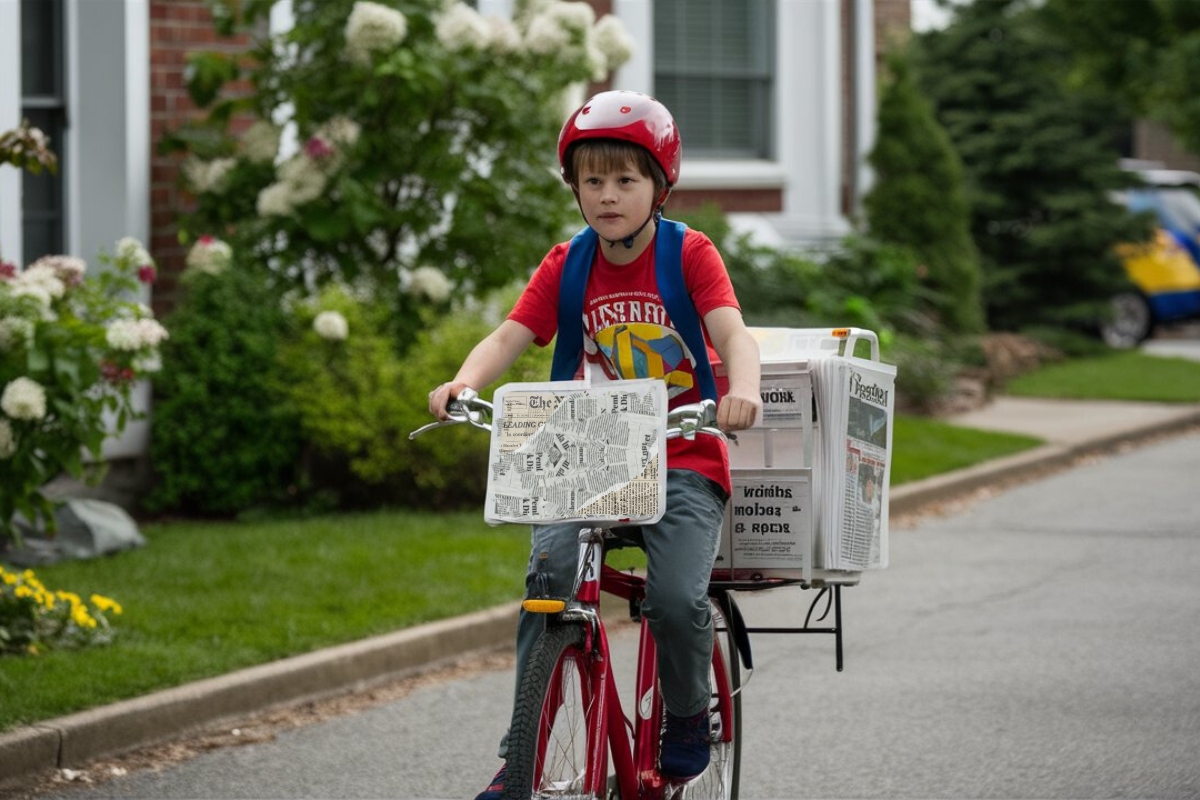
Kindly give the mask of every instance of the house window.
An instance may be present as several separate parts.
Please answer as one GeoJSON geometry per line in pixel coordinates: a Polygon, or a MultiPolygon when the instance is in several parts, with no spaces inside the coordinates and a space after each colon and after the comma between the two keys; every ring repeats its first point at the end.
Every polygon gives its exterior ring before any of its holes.
{"type": "Polygon", "coordinates": [[[773,0],[657,0],[653,3],[654,57],[654,94],[671,110],[683,132],[686,154],[712,158],[771,158],[773,145],[771,138],[775,11],[773,0]]]}
{"type": "Polygon", "coordinates": [[[24,171],[22,179],[23,256],[27,263],[44,255],[64,253],[64,134],[66,126],[66,115],[63,0],[21,0],[21,58],[22,116],[50,137],[50,146],[60,161],[58,173],[54,175],[44,171],[38,176],[24,171]]]}

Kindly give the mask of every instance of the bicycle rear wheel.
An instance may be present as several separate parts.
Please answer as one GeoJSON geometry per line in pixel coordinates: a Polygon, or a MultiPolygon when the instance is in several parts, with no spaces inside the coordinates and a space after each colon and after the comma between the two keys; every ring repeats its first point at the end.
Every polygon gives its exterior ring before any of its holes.
{"type": "Polygon", "coordinates": [[[575,625],[549,626],[532,650],[519,687],[509,737],[505,794],[506,800],[526,800],[536,798],[604,798],[604,788],[597,794],[586,786],[589,769],[588,722],[595,698],[589,679],[591,656],[584,648],[583,630],[575,625]]]}
{"type": "Polygon", "coordinates": [[[730,800],[737,797],[740,766],[741,732],[741,700],[740,667],[732,630],[719,604],[713,600],[711,604],[714,633],[714,649],[712,665],[710,669],[712,738],[710,765],[700,777],[687,785],[683,795],[690,800],[730,800]]]}

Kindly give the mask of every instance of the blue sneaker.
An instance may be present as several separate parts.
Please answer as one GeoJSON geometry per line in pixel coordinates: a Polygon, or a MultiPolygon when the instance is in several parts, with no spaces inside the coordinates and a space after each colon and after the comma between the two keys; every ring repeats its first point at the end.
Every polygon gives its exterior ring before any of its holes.
{"type": "Polygon", "coordinates": [[[666,712],[660,756],[660,772],[666,777],[681,781],[688,781],[702,774],[710,762],[711,733],[708,709],[692,717],[680,718],[666,712]]]}
{"type": "Polygon", "coordinates": [[[504,789],[504,784],[506,773],[506,765],[505,763],[496,774],[487,788],[474,799],[476,800],[501,800],[504,789]]]}

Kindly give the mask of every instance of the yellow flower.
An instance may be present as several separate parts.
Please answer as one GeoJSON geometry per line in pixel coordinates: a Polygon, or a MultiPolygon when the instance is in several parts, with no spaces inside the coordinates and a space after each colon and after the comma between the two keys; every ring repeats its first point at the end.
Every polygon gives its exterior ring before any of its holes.
{"type": "Polygon", "coordinates": [[[70,603],[73,606],[77,606],[83,603],[78,594],[68,591],[60,590],[56,592],[58,598],[70,603]]]}
{"type": "Polygon", "coordinates": [[[112,599],[98,594],[92,594],[90,598],[91,602],[101,613],[111,611],[118,616],[123,613],[123,609],[121,605],[112,599]]]}
{"type": "Polygon", "coordinates": [[[71,613],[72,620],[80,627],[92,628],[96,627],[97,623],[90,615],[86,607],[81,604],[77,605],[73,605],[71,613]]]}

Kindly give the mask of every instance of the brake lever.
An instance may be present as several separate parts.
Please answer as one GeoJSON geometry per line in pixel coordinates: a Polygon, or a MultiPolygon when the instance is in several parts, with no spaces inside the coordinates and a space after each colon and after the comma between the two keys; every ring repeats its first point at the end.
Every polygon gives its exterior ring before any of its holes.
{"type": "Polygon", "coordinates": [[[410,441],[432,429],[466,423],[484,430],[491,431],[491,417],[493,410],[492,404],[481,399],[476,391],[468,387],[463,389],[457,398],[449,403],[447,407],[450,418],[429,423],[409,433],[408,438],[410,441]]]}

